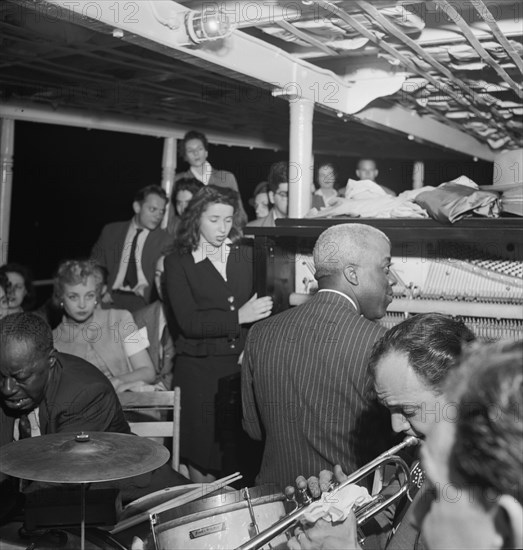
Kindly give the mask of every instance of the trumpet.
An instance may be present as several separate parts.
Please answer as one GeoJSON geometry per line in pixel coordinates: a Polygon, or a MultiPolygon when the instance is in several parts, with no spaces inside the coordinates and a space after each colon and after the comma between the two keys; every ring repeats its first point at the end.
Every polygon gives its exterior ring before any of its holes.
{"type": "MultiPolygon", "coordinates": [[[[396,455],[399,451],[405,448],[417,445],[420,440],[413,436],[408,436],[402,442],[386,451],[370,462],[350,475],[346,480],[334,488],[331,494],[334,495],[348,485],[356,483],[385,464],[394,463],[404,474],[405,480],[396,492],[387,498],[376,495],[372,501],[355,509],[356,522],[359,527],[380,512],[390,506],[408,492],[410,485],[410,470],[404,460],[396,455]]],[[[265,545],[274,538],[297,524],[304,515],[308,506],[306,505],[296,509],[274,524],[237,548],[235,550],[257,550],[265,545]]]]}

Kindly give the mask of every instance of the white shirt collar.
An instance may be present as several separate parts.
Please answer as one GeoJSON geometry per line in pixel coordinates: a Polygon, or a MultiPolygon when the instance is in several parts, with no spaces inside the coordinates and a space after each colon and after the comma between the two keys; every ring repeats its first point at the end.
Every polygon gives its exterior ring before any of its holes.
{"type": "Polygon", "coordinates": [[[339,291],[332,289],[321,289],[317,292],[329,292],[337,294],[343,297],[350,302],[355,309],[357,313],[360,313],[359,308],[355,300],[350,297],[347,295],[339,291]]]}
{"type": "Polygon", "coordinates": [[[214,247],[206,241],[202,239],[199,244],[196,250],[192,252],[195,264],[203,261],[208,258],[212,262],[226,262],[229,251],[229,248],[232,243],[231,239],[227,238],[220,247],[214,247]]]}
{"type": "Polygon", "coordinates": [[[206,162],[202,165],[202,170],[198,170],[191,167],[190,170],[194,177],[200,181],[205,185],[209,185],[208,184],[212,171],[212,167],[208,161],[204,161],[206,162]]]}

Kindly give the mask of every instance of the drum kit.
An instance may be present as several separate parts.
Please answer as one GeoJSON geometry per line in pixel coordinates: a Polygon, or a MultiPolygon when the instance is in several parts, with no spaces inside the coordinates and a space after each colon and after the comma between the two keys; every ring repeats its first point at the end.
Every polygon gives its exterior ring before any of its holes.
{"type": "MultiPolygon", "coordinates": [[[[30,481],[65,484],[79,484],[81,488],[80,517],[80,549],[85,550],[85,508],[86,488],[88,484],[125,479],[147,473],[160,467],[169,460],[169,450],[150,439],[124,434],[97,432],[84,432],[76,434],[68,432],[24,439],[11,443],[0,448],[0,471],[10,476],[30,481]]],[[[262,488],[253,488],[251,497],[248,489],[236,491],[229,488],[211,493],[199,483],[162,490],[132,502],[123,509],[123,521],[129,521],[128,515],[142,515],[147,506],[165,511],[150,515],[151,535],[150,547],[156,550],[183,548],[214,549],[235,547],[280,519],[285,513],[282,494],[271,495],[262,488]],[[189,503],[169,509],[168,503],[180,500],[174,495],[189,490],[200,498],[189,503]],[[157,505],[168,498],[167,504],[157,505]]]]}
{"type": "MultiPolygon", "coordinates": [[[[171,499],[154,507],[144,514],[147,499],[140,499],[126,507],[127,512],[137,512],[140,518],[149,519],[150,529],[147,545],[147,550],[205,549],[225,549],[252,550],[262,548],[284,548],[287,538],[285,533],[300,521],[307,504],[287,514],[283,502],[285,498],[282,493],[272,494],[269,488],[263,486],[237,491],[225,486],[226,478],[225,482],[218,486],[224,490],[209,492],[201,486],[181,497],[173,497],[175,487],[159,491],[152,495],[171,499]]],[[[170,454],[165,447],[148,439],[126,434],[96,432],[52,434],[14,442],[0,448],[0,471],[11,476],[27,480],[64,484],[81,484],[80,550],[85,550],[85,492],[87,484],[125,479],[147,473],[158,468],[167,462],[170,454]]],[[[404,474],[405,482],[397,492],[387,499],[377,498],[369,504],[355,510],[358,527],[409,491],[411,480],[409,468],[397,454],[400,450],[419,443],[415,437],[407,437],[404,441],[385,452],[353,474],[333,491],[341,490],[349,484],[357,482],[386,463],[394,463],[404,474]]],[[[120,526],[139,523],[125,517],[120,526]]],[[[186,491],[197,485],[183,486],[186,491]]],[[[119,532],[118,525],[110,533],[119,532]]]]}
{"type": "Polygon", "coordinates": [[[85,493],[87,484],[92,483],[119,480],[144,474],[162,466],[169,458],[169,451],[163,446],[148,439],[126,434],[98,432],[82,432],[78,434],[67,432],[23,439],[0,448],[0,471],[5,474],[25,480],[65,484],[80,484],[81,490],[80,545],[81,550],[85,550],[85,493]]]}

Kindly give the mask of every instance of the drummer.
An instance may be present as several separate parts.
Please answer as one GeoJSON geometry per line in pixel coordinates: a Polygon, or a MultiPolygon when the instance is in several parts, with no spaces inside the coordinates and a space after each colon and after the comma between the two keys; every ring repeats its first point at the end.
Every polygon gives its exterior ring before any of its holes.
{"type": "MultiPolygon", "coordinates": [[[[42,318],[32,313],[16,313],[0,320],[0,446],[23,438],[63,432],[78,432],[82,431],[130,433],[130,429],[125,419],[117,396],[111,383],[105,375],[91,364],[78,357],[58,352],[54,349],[51,329],[42,318]]],[[[150,474],[129,479],[119,484],[123,500],[131,500],[165,487],[177,485],[188,480],[165,466],[150,474]]],[[[0,473],[0,490],[3,496],[0,515],[14,505],[18,491],[16,482],[0,473]]]]}
{"type": "MultiPolygon", "coordinates": [[[[43,319],[33,313],[17,313],[0,320],[0,446],[22,438],[69,431],[92,431],[130,433],[130,429],[125,419],[117,397],[108,379],[95,367],[82,359],[66,354],[61,354],[54,349],[51,329],[43,319]]],[[[0,473],[0,485],[2,492],[11,486],[12,482],[0,473]]]]}

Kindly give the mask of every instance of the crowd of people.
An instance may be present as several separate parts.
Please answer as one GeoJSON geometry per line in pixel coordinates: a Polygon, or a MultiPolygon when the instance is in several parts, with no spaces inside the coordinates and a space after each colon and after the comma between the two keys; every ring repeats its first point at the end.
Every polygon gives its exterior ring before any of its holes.
{"type": "MultiPolygon", "coordinates": [[[[209,165],[207,137],[195,131],[186,134],[181,146],[190,169],[178,175],[170,198],[159,185],[145,186],[134,195],[131,220],[105,225],[88,258],[64,260],[57,268],[51,301],[35,311],[35,294],[30,270],[13,262],[0,267],[0,446],[25,437],[78,430],[130,433],[116,394],[125,391],[161,391],[181,387],[180,449],[185,475],[193,481],[208,482],[235,467],[261,442],[256,484],[271,484],[281,490],[293,483],[316,497],[393,445],[399,434],[416,436],[422,447],[406,458],[427,477],[409,492],[409,497],[377,515],[366,527],[365,548],[506,548],[523,546],[521,472],[523,468],[523,424],[521,420],[523,343],[479,344],[463,322],[439,313],[419,314],[386,331],[379,323],[392,300],[391,241],[375,227],[357,223],[334,225],[320,235],[312,252],[319,291],[305,304],[272,316],[273,298],[254,293],[252,241],[241,237],[247,219],[234,175],[209,165]],[[451,502],[443,490],[450,485],[468,496],[451,502]],[[167,209],[170,213],[165,230],[161,227],[167,209]]],[[[288,214],[289,164],[282,160],[272,165],[266,180],[256,187],[252,201],[257,217],[248,226],[269,227],[288,214]]],[[[342,521],[320,520],[297,528],[288,548],[360,548],[360,534],[353,511],[342,521]]],[[[328,205],[338,195],[336,167],[326,163],[318,168],[317,208],[328,205]]],[[[129,498],[181,481],[163,468],[137,490],[131,483],[121,487],[129,498]]],[[[357,169],[359,179],[375,180],[379,172],[374,161],[362,158],[357,169]]],[[[400,481],[394,474],[383,481],[382,495],[393,493],[400,481]]],[[[14,495],[19,487],[4,475],[1,488],[14,495]]],[[[10,509],[9,499],[3,501],[0,514],[10,509]]]]}

